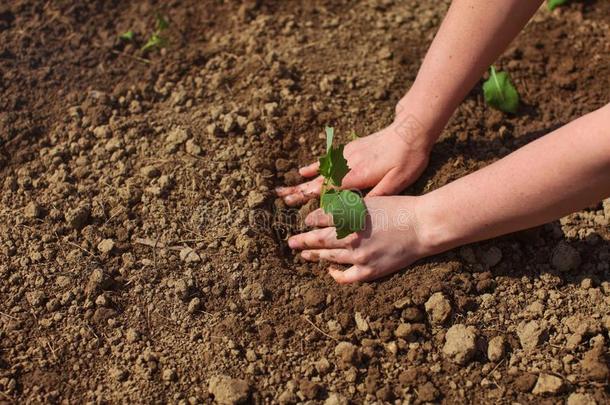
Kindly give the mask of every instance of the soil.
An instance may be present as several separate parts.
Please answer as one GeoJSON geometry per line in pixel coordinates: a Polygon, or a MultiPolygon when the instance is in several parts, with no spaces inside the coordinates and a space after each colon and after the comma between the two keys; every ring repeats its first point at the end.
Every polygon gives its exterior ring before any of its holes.
{"type": "MultiPolygon", "coordinates": [[[[463,248],[422,261],[380,282],[339,287],[325,272],[325,266],[303,263],[286,247],[286,236],[299,231],[298,210],[290,210],[273,196],[273,187],[300,181],[295,169],[322,153],[324,125],[334,124],[345,142],[352,129],[364,136],[390,123],[396,102],[413,81],[422,58],[448,6],[448,2],[374,0],[364,1],[91,1],[87,2],[15,0],[0,6],[0,403],[297,403],[543,403],[608,403],[608,331],[610,320],[610,200],[542,227],[463,248]],[[168,47],[144,55],[140,49],[154,29],[157,11],[169,18],[168,47]],[[117,37],[130,29],[136,34],[132,42],[117,37]]],[[[463,102],[435,148],[427,171],[406,193],[419,195],[482,167],[555,128],[607,103],[610,84],[610,2],[586,1],[539,13],[495,65],[510,72],[524,102],[518,114],[506,116],[485,107],[479,84],[463,102]]]]}

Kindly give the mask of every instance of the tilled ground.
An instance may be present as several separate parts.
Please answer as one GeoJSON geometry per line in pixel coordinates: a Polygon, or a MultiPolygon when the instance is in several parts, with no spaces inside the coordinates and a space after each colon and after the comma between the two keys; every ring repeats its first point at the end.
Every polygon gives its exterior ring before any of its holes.
{"type": "MultiPolygon", "coordinates": [[[[448,3],[381,0],[360,1],[156,2],[18,0],[0,3],[0,293],[0,402],[255,403],[537,403],[601,404],[609,402],[607,349],[610,317],[610,200],[534,230],[466,247],[421,262],[385,280],[340,288],[321,267],[300,262],[287,247],[285,237],[299,230],[298,218],[313,207],[290,211],[270,192],[276,185],[299,182],[296,168],[322,152],[322,126],[333,123],[345,137],[353,129],[364,136],[390,123],[394,105],[412,81],[448,3]],[[139,50],[153,30],[157,11],[169,17],[168,48],[145,55],[139,50]],[[117,35],[130,29],[136,33],[133,44],[119,39],[117,35]]],[[[548,131],[609,102],[610,3],[602,1],[575,2],[552,13],[543,8],[496,65],[510,70],[525,105],[511,118],[485,108],[479,86],[464,101],[435,148],[429,168],[408,193],[422,194],[486,165],[548,131]]]]}

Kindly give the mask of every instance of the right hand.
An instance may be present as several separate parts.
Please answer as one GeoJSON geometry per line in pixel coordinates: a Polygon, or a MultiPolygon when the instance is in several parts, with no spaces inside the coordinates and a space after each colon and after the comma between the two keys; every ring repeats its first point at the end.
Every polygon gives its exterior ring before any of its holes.
{"type": "MultiPolygon", "coordinates": [[[[343,180],[342,189],[362,189],[373,188],[367,196],[376,196],[391,195],[399,193],[416,180],[427,166],[431,147],[436,137],[428,134],[414,117],[410,115],[403,119],[397,119],[389,126],[371,135],[354,140],[345,146],[344,155],[347,160],[350,170],[343,180]]],[[[314,179],[295,186],[277,188],[276,193],[287,205],[292,206],[300,205],[320,195],[323,179],[319,176],[314,179]]],[[[302,168],[298,171],[304,178],[311,178],[319,173],[319,162],[315,162],[302,168]]]]}

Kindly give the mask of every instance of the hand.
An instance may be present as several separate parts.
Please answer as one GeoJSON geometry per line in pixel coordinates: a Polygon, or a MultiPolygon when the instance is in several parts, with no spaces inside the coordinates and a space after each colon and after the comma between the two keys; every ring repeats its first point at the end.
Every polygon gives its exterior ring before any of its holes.
{"type": "MultiPolygon", "coordinates": [[[[389,126],[378,132],[351,142],[346,145],[344,151],[350,170],[343,180],[342,189],[364,189],[374,187],[367,196],[377,196],[397,194],[417,179],[428,164],[430,149],[437,136],[430,136],[412,115],[407,115],[402,118],[398,118],[389,126]]],[[[281,187],[275,190],[288,206],[300,205],[320,194],[323,178],[319,176],[312,180],[293,187],[281,187]]],[[[302,176],[308,178],[318,174],[319,162],[315,162],[298,170],[302,176]]]]}
{"type": "Polygon", "coordinates": [[[421,197],[393,196],[391,197],[381,197],[365,198],[368,214],[364,231],[352,234],[341,240],[336,239],[336,231],[332,224],[332,217],[319,209],[308,215],[305,222],[308,226],[321,227],[318,229],[291,237],[288,241],[289,246],[294,249],[302,250],[301,257],[309,261],[327,260],[336,263],[353,265],[345,271],[332,266],[328,269],[330,274],[340,284],[376,279],[400,270],[418,259],[435,253],[426,241],[418,216],[421,197]]]}

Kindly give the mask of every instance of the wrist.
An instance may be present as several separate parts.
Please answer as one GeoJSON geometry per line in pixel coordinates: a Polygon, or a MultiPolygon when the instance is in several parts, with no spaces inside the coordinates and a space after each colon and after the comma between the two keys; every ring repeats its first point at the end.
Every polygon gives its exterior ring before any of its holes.
{"type": "Polygon", "coordinates": [[[415,221],[416,225],[415,229],[424,256],[434,255],[451,249],[460,245],[460,239],[458,233],[450,228],[451,205],[442,204],[437,197],[435,191],[430,193],[417,197],[415,213],[416,220],[415,221]]]}

